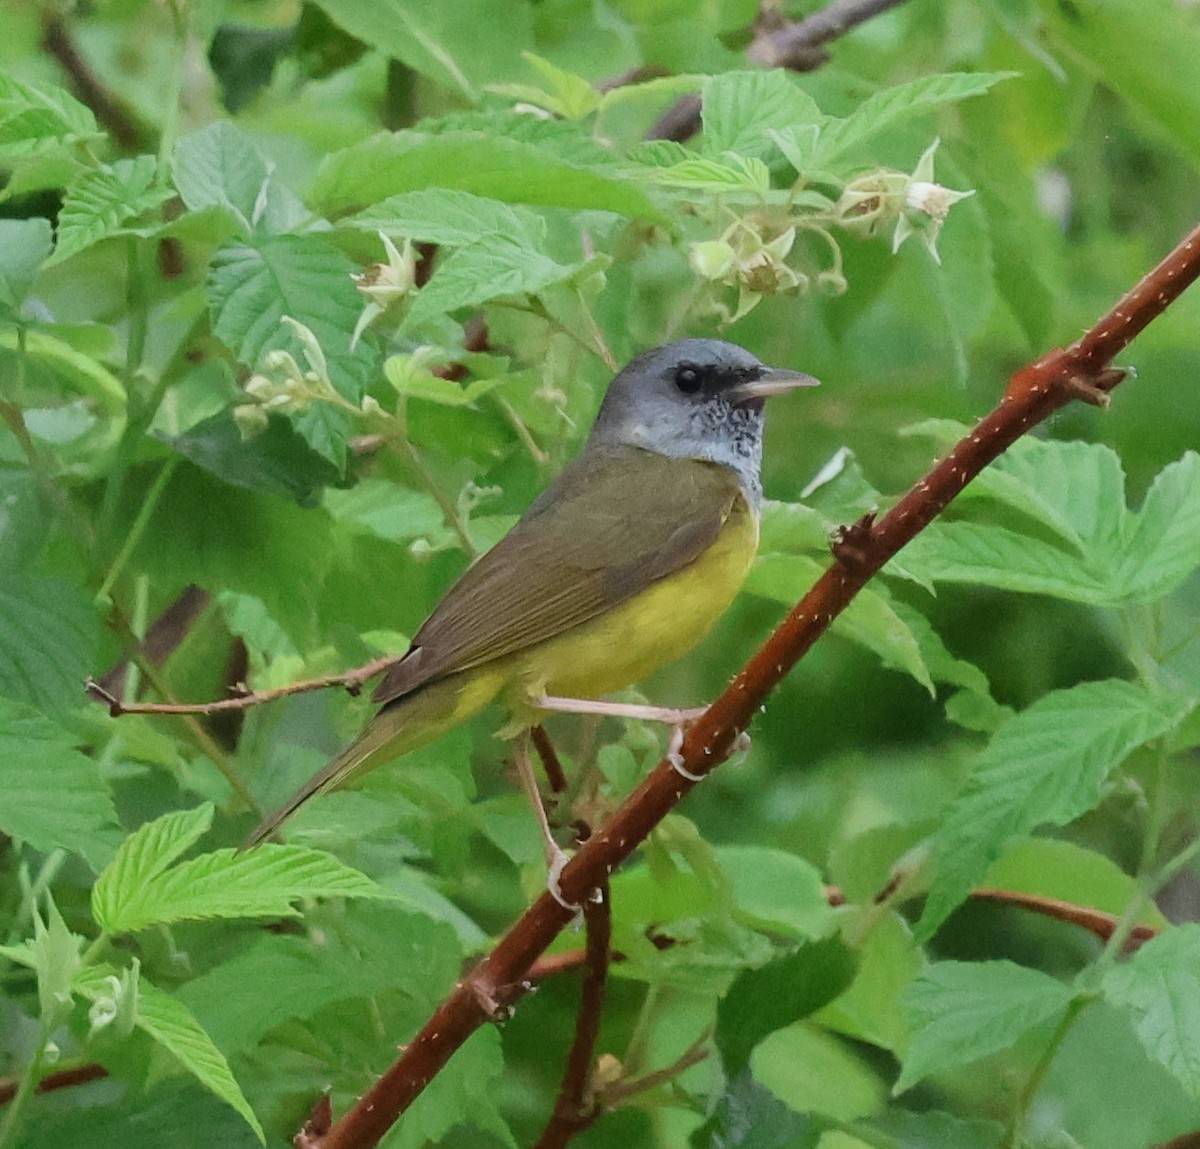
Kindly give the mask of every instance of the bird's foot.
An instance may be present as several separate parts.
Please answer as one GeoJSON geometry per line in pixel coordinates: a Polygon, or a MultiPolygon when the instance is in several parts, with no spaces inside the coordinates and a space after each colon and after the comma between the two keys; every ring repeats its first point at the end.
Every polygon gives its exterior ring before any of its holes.
{"type": "Polygon", "coordinates": [[[580,904],[569,902],[563,895],[559,879],[562,872],[570,860],[570,856],[557,845],[550,843],[547,849],[547,890],[558,904],[572,914],[581,914],[582,908],[580,904]]]}
{"type": "MultiPolygon", "coordinates": [[[[702,781],[708,774],[698,774],[686,769],[681,751],[686,730],[686,726],[682,724],[674,728],[667,748],[666,759],[673,769],[683,778],[692,782],[702,781]]],[[[739,755],[739,763],[748,753],[751,747],[751,739],[747,732],[741,731],[734,742],[733,753],[739,755]]]]}

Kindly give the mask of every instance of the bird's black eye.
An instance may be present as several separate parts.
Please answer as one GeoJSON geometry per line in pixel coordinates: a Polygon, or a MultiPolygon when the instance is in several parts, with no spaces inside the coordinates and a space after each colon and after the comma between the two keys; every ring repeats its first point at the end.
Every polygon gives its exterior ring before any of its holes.
{"type": "Polygon", "coordinates": [[[674,376],[675,385],[683,394],[694,394],[700,390],[703,384],[702,376],[699,370],[693,366],[685,365],[678,367],[674,376]]]}

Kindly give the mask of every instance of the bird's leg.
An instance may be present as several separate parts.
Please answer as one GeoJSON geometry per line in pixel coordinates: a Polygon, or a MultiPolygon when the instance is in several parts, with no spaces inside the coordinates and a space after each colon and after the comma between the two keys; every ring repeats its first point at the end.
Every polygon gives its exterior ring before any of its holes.
{"type": "Polygon", "coordinates": [[[666,758],[676,772],[689,781],[698,782],[704,777],[686,770],[680,752],[687,725],[700,717],[707,708],[671,708],[597,700],[579,699],[543,695],[532,701],[532,705],[540,709],[570,713],[598,715],[664,723],[672,727],[666,758]]]}
{"type": "Polygon", "coordinates": [[[542,695],[531,700],[531,705],[538,709],[567,713],[584,714],[658,722],[678,728],[696,720],[705,712],[706,708],[674,708],[597,700],[568,698],[546,695],[542,695]]]}
{"type": "Polygon", "coordinates": [[[522,734],[514,740],[514,757],[519,777],[527,798],[535,813],[544,841],[548,871],[547,889],[557,902],[570,912],[577,913],[582,907],[566,901],[562,894],[558,879],[569,858],[553,838],[545,808],[540,793],[529,752],[528,735],[522,734]]]}

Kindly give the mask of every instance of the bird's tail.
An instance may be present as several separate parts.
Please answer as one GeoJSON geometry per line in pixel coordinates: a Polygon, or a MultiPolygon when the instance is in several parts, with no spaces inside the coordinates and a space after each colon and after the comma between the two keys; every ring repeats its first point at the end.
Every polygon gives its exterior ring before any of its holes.
{"type": "Polygon", "coordinates": [[[311,797],[339,788],[355,778],[434,739],[446,730],[474,714],[494,698],[503,683],[502,678],[476,671],[453,676],[429,684],[384,706],[355,740],[308,781],[280,807],[265,818],[243,844],[242,849],[252,848],[273,835],[294,812],[311,797]]]}

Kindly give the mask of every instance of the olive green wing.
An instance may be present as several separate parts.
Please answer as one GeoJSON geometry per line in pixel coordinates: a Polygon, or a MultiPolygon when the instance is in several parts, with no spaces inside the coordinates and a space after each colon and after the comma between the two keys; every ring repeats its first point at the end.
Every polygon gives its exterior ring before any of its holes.
{"type": "Polygon", "coordinates": [[[410,652],[390,670],[374,694],[375,701],[389,702],[432,680],[497,659],[550,639],[600,614],[696,559],[715,541],[741,492],[736,474],[730,468],[698,460],[671,459],[636,447],[589,450],[567,467],[506,536],[455,582],[414,637],[410,652]]]}

